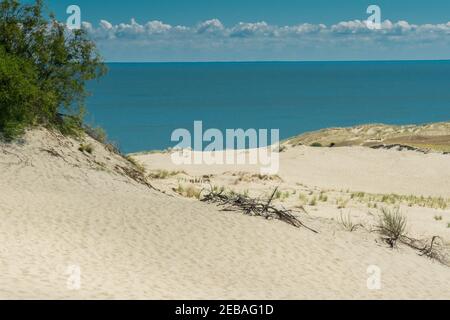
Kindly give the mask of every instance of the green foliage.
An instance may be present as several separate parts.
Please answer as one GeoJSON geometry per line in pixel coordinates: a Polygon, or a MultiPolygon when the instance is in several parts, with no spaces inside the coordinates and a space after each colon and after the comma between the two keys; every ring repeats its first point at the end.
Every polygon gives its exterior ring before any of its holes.
{"type": "Polygon", "coordinates": [[[6,53],[4,48],[0,45],[0,130],[3,134],[4,138],[10,139],[23,133],[24,129],[38,120],[40,116],[40,111],[37,106],[52,102],[54,98],[51,93],[42,91],[39,87],[38,82],[38,75],[34,66],[28,60],[6,53]]]}
{"type": "Polygon", "coordinates": [[[108,138],[106,133],[104,129],[100,127],[94,127],[86,126],[85,129],[86,133],[94,139],[104,144],[108,143],[108,138]]]}
{"type": "Polygon", "coordinates": [[[323,145],[322,144],[318,142],[315,142],[310,145],[312,147],[323,147],[323,145]]]}
{"type": "Polygon", "coordinates": [[[200,199],[201,197],[201,190],[199,190],[193,186],[191,185],[184,187],[181,185],[177,185],[179,186],[175,189],[173,190],[182,196],[189,198],[193,198],[200,199]]]}
{"type": "Polygon", "coordinates": [[[328,197],[323,190],[322,192],[321,190],[319,197],[319,201],[323,202],[327,202],[328,201],[328,197]]]}
{"type": "Polygon", "coordinates": [[[84,107],[84,101],[87,95],[85,88],[85,83],[90,80],[98,78],[105,73],[106,69],[93,43],[88,37],[84,30],[67,30],[65,26],[57,21],[52,14],[47,14],[43,9],[43,0],[36,0],[34,4],[22,4],[17,0],[0,0],[0,117],[0,130],[8,139],[20,135],[26,127],[36,124],[58,127],[64,133],[74,133],[81,130],[84,107]]]}
{"type": "Polygon", "coordinates": [[[155,179],[159,179],[161,180],[170,178],[178,175],[184,173],[183,171],[175,171],[161,170],[157,170],[155,171],[150,173],[149,176],[150,178],[155,179]]]}

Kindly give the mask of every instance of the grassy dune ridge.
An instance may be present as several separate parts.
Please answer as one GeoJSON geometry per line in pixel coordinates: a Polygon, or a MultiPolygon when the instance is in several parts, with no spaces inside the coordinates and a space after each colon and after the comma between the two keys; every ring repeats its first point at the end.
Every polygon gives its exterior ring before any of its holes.
{"type": "Polygon", "coordinates": [[[286,140],[284,144],[295,146],[301,145],[330,147],[353,146],[379,147],[400,146],[408,147],[426,152],[432,151],[439,152],[450,152],[450,122],[442,122],[420,125],[400,125],[370,124],[344,128],[329,128],[303,134],[286,140]]]}

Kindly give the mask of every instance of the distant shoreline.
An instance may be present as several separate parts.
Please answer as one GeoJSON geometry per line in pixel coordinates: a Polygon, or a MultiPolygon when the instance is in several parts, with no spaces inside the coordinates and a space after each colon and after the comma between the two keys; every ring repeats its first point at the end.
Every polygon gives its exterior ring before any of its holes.
{"type": "MultiPolygon", "coordinates": [[[[390,146],[395,145],[401,145],[420,150],[428,148],[431,151],[446,152],[450,152],[450,120],[446,122],[436,122],[420,124],[398,125],[393,125],[378,123],[363,124],[346,127],[330,127],[303,133],[280,141],[280,145],[303,145],[310,146],[316,143],[316,146],[326,147],[355,146],[361,146],[374,147],[384,145],[390,146]],[[360,132],[352,134],[356,129],[360,132]]],[[[139,155],[170,152],[171,148],[163,150],[146,150],[129,153],[129,155],[139,155]]]]}

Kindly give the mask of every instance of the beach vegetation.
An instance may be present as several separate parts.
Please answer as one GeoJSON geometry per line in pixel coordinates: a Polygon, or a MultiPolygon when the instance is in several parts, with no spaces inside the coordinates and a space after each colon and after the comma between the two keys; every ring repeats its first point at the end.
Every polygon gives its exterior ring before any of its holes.
{"type": "Polygon", "coordinates": [[[428,197],[412,195],[385,194],[372,194],[361,192],[355,192],[351,194],[351,199],[363,203],[376,202],[391,205],[406,205],[410,207],[416,206],[436,209],[445,210],[450,207],[450,199],[441,197],[428,197]]]}
{"type": "Polygon", "coordinates": [[[312,147],[323,147],[323,145],[322,144],[318,142],[315,142],[310,145],[312,147]]]}
{"type": "Polygon", "coordinates": [[[178,193],[180,195],[185,197],[190,198],[200,199],[202,191],[197,189],[197,188],[192,185],[187,186],[183,186],[180,184],[174,191],[178,193]]]}
{"type": "Polygon", "coordinates": [[[57,21],[54,15],[44,11],[44,0],[37,0],[31,4],[23,4],[17,0],[0,0],[0,78],[2,84],[0,90],[0,131],[4,139],[11,140],[23,134],[26,128],[38,125],[59,129],[63,134],[79,135],[83,128],[84,103],[88,93],[85,87],[86,82],[100,77],[105,74],[106,68],[93,43],[89,38],[85,30],[68,30],[65,25],[57,21]]]}
{"type": "Polygon", "coordinates": [[[359,224],[355,224],[353,221],[350,213],[346,214],[346,215],[341,211],[340,215],[339,222],[343,227],[346,230],[350,232],[352,232],[356,230],[356,229],[362,225],[359,224]]]}
{"type": "Polygon", "coordinates": [[[144,174],[146,170],[145,171],[145,167],[134,158],[132,156],[128,155],[123,157],[125,158],[125,159],[134,166],[134,167],[139,173],[144,174]]]}
{"type": "Polygon", "coordinates": [[[78,149],[79,151],[84,153],[85,152],[89,154],[92,154],[94,150],[93,146],[91,145],[93,144],[83,144],[85,143],[81,144],[79,148],[78,149]]]}
{"type": "Polygon", "coordinates": [[[397,242],[406,234],[407,222],[406,218],[400,211],[398,207],[394,209],[389,209],[385,207],[381,209],[381,213],[377,227],[377,229],[383,237],[384,239],[391,247],[395,247],[397,242]]]}
{"type": "Polygon", "coordinates": [[[97,127],[86,126],[86,133],[95,140],[103,144],[109,143],[108,142],[108,138],[106,132],[103,128],[97,126],[97,127]]]}
{"type": "Polygon", "coordinates": [[[316,206],[317,204],[317,197],[315,196],[310,200],[309,205],[312,206],[316,206]]]}
{"type": "Polygon", "coordinates": [[[213,185],[211,191],[215,193],[220,194],[224,192],[225,191],[225,187],[224,186],[220,186],[220,187],[215,185],[214,187],[213,185]]]}
{"type": "Polygon", "coordinates": [[[278,190],[275,192],[274,199],[281,199],[282,195],[282,191],[278,190]]]}
{"type": "Polygon", "coordinates": [[[281,182],[282,180],[280,176],[276,175],[257,174],[253,174],[245,172],[238,172],[231,175],[234,177],[239,177],[235,180],[234,184],[237,185],[242,182],[267,181],[277,181],[281,182]]]}
{"type": "Polygon", "coordinates": [[[299,196],[298,197],[301,203],[301,204],[305,204],[308,202],[308,198],[307,195],[303,194],[304,193],[299,193],[299,196]]]}
{"type": "Polygon", "coordinates": [[[350,199],[345,199],[341,197],[336,200],[336,204],[338,209],[343,209],[347,207],[349,200],[350,199]]]}
{"type": "Polygon", "coordinates": [[[161,170],[157,170],[152,172],[149,175],[150,178],[155,179],[162,180],[170,178],[178,175],[185,172],[181,171],[175,171],[161,170]]]}
{"type": "Polygon", "coordinates": [[[319,197],[319,201],[323,202],[327,202],[328,201],[328,197],[324,191],[321,191],[319,197]]]}

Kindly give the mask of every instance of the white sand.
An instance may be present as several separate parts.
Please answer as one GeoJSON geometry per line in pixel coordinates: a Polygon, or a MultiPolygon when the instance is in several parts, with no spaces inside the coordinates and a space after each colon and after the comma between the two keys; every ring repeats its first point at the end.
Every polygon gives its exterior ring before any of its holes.
{"type": "MultiPolygon", "coordinates": [[[[122,159],[107,152],[94,141],[94,156],[77,151],[79,143],[40,130],[29,133],[23,146],[0,146],[0,299],[40,298],[75,299],[197,299],[321,299],[378,298],[389,299],[426,298],[449,299],[450,268],[429,260],[406,248],[391,250],[378,240],[376,235],[362,232],[348,233],[328,218],[304,217],[304,221],[320,231],[319,235],[276,221],[268,221],[235,213],[220,212],[215,206],[159,193],[114,172],[115,165],[128,166],[122,159]],[[368,276],[366,272],[369,265],[378,265],[382,272],[382,290],[368,290],[366,283],[368,276]],[[71,264],[81,267],[81,290],[68,290],[66,270],[71,264]],[[42,149],[55,150],[62,157],[57,157],[42,149]]],[[[440,157],[430,158],[430,165],[444,170],[440,176],[428,170],[433,180],[421,181],[417,187],[409,184],[428,178],[423,171],[397,167],[395,162],[383,164],[385,160],[397,157],[387,152],[380,161],[370,150],[342,150],[335,151],[334,157],[349,157],[346,152],[352,152],[363,162],[370,158],[376,165],[371,172],[369,165],[359,167],[346,163],[351,168],[376,174],[390,167],[390,173],[382,176],[362,176],[347,182],[351,170],[334,176],[326,175],[339,169],[339,165],[330,159],[329,168],[319,174],[302,169],[301,163],[321,163],[317,156],[324,150],[297,150],[305,156],[296,162],[294,154],[286,153],[287,159],[304,183],[375,190],[392,188],[400,192],[427,191],[436,195],[449,190],[448,167],[440,157]],[[405,178],[403,184],[391,184],[395,176],[405,178]],[[411,177],[404,175],[414,171],[411,177]]],[[[144,158],[149,165],[160,160],[163,168],[171,165],[160,154],[144,158]]],[[[415,166],[421,163],[415,157],[398,153],[406,158],[404,162],[415,166]]]]}
{"type": "MultiPolygon", "coordinates": [[[[394,193],[408,195],[450,197],[450,156],[438,153],[425,154],[412,151],[378,150],[362,147],[320,148],[301,146],[290,148],[285,152],[280,153],[280,170],[278,174],[285,182],[300,183],[327,189],[361,191],[373,193],[394,193]]],[[[151,170],[163,169],[170,170],[183,170],[194,176],[201,176],[207,174],[222,174],[228,172],[247,172],[260,173],[259,166],[249,165],[234,166],[226,165],[176,165],[172,162],[170,153],[155,153],[153,154],[138,154],[133,156],[151,170]]]]}

